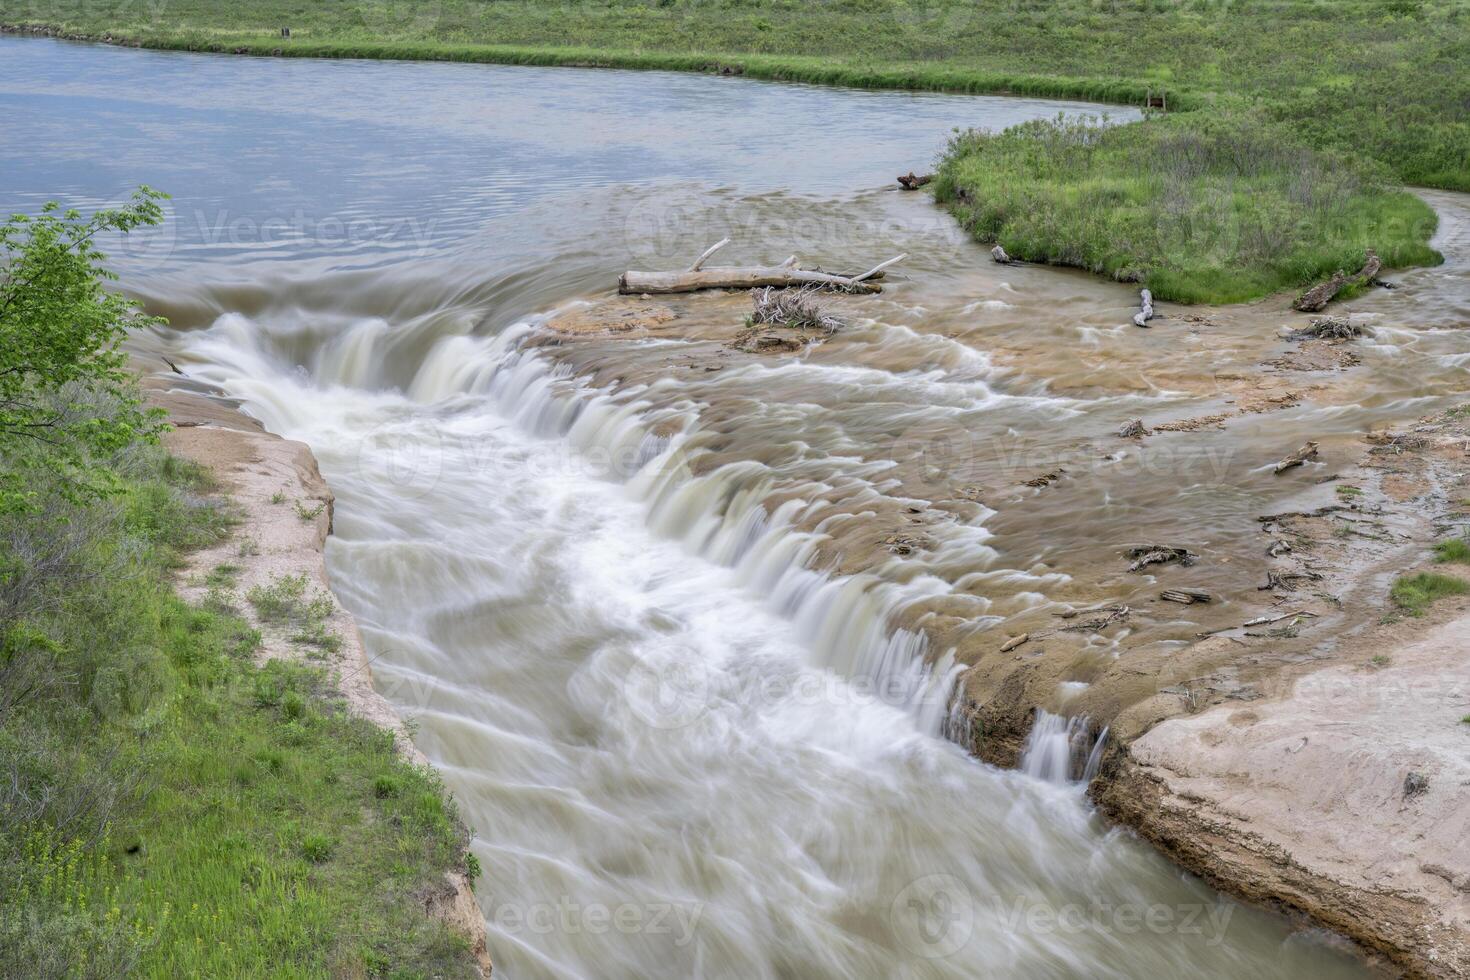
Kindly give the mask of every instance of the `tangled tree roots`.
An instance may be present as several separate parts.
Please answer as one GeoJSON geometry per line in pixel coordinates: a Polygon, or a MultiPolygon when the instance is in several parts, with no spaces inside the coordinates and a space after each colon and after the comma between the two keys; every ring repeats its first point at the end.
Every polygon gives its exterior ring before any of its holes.
{"type": "Polygon", "coordinates": [[[792,289],[781,289],[766,287],[752,291],[754,310],[750,321],[752,325],[784,326],[795,329],[819,331],[826,335],[835,334],[843,325],[841,318],[826,311],[814,296],[821,288],[813,285],[792,289]]]}

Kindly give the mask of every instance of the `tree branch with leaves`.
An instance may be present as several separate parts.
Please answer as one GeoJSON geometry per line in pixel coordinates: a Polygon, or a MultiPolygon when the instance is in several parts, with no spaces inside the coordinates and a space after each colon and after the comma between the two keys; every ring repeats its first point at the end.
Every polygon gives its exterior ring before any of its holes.
{"type": "Polygon", "coordinates": [[[161,412],[145,409],[121,345],[129,331],[162,322],[142,314],[131,301],[105,287],[117,277],[105,267],[95,240],[105,232],[126,232],[162,221],[161,193],[144,186],[122,208],[99,210],[88,217],[51,201],[35,215],[14,214],[0,226],[0,514],[34,510],[40,486],[76,501],[110,495],[116,488],[116,479],[106,462],[133,441],[155,441],[164,426],[161,412]]]}

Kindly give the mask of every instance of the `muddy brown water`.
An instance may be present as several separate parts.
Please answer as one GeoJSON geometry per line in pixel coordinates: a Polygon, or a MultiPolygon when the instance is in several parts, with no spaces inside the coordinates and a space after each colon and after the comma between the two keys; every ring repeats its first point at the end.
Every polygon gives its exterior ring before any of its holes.
{"type": "MultiPolygon", "coordinates": [[[[418,726],[418,738],[473,824],[492,955],[505,976],[1352,976],[1363,968],[1328,938],[1225,900],[1096,817],[1049,742],[1034,744],[1023,773],[989,768],[953,746],[955,691],[982,694],[1015,663],[1025,664],[1024,699],[1094,739],[1111,713],[1164,684],[1155,670],[1128,690],[1100,682],[1112,666],[1182,650],[1197,634],[1268,610],[1257,515],[1333,500],[1328,477],[1357,458],[1362,433],[1446,408],[1466,393],[1470,234],[1465,197],[1434,193],[1446,266],[1392,276],[1402,287],[1353,301],[1375,335],[1352,346],[1357,365],[1304,372],[1282,330],[1304,323],[1279,300],[1219,310],[1161,306],[1152,330],[1132,327],[1133,290],[1070,270],[996,265],[923,195],[889,189],[892,174],[925,167],[953,126],[996,126],[1090,107],[1034,100],[854,92],[670,74],[187,56],[0,38],[1,194],[9,211],[55,197],[84,205],[118,200],[142,181],[175,193],[165,228],[112,246],[125,286],[172,326],[143,341],[280,433],[309,442],[340,501],[329,560],[339,598],[361,621],[379,687],[418,726]],[[750,355],[729,348],[750,306],[747,295],[615,299],[610,287],[624,268],[676,268],[728,234],[720,261],[803,259],[849,271],[907,251],[881,296],[835,299],[848,327],[796,353],[750,355]],[[1189,548],[1197,563],[1129,574],[1124,549],[1149,542],[1189,548]],[[1055,632],[1062,612],[1126,603],[1130,616],[1099,631],[1055,632]],[[1278,477],[1269,465],[1312,438],[1323,460],[1278,477]],[[1189,607],[1158,601],[1164,586],[1206,588],[1218,601],[1189,607]],[[1115,435],[1132,418],[1157,430],[1140,442],[1115,435]],[[1024,630],[1048,635],[1002,655],[1003,640],[1024,630]]],[[[1341,629],[1371,614],[1344,610],[1341,629]]]]}

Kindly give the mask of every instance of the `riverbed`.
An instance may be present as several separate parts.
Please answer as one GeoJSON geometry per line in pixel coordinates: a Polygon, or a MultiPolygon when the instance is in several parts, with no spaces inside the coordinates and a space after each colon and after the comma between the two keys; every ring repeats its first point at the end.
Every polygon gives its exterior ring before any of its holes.
{"type": "MultiPolygon", "coordinates": [[[[1142,332],[1129,323],[1136,292],[1069,270],[997,266],[924,196],[895,190],[893,175],[929,167],[951,129],[1111,109],[1039,100],[847,91],[668,73],[229,58],[0,38],[0,205],[15,211],[54,197],[83,208],[120,201],[140,182],[174,194],[164,227],[111,246],[123,287],[171,324],[142,342],[276,432],[309,443],[338,499],[328,561],[338,597],[360,622],[378,689],[406,716],[478,835],[479,892],[497,972],[529,976],[1357,976],[1365,969],[1331,938],[1221,897],[1093,813],[1077,780],[1121,695],[1096,681],[1122,657],[1159,658],[1255,611],[1261,541],[1243,532],[1261,511],[1311,497],[1360,432],[1450,406],[1465,381],[1452,329],[1470,313],[1463,259],[1400,277],[1418,299],[1411,322],[1386,292],[1356,305],[1380,327],[1351,371],[1262,370],[1295,318],[1267,305],[1165,313],[1170,322],[1142,332]],[[770,357],[730,348],[750,305],[747,295],[614,300],[615,277],[627,268],[676,269],[725,236],[721,261],[777,262],[793,253],[831,270],[858,270],[905,251],[881,295],[837,300],[848,327],[822,344],[770,357]],[[1021,671],[1021,701],[1049,710],[1017,772],[983,765],[954,743],[987,738],[955,705],[1021,671]],[[1176,583],[1210,590],[1223,600],[1198,608],[1157,604],[1158,580],[1127,572],[1122,548],[1175,541],[1201,557],[1176,583]],[[1059,614],[1116,604],[1135,610],[1126,621],[1001,651],[1005,637],[1054,627],[1059,614]],[[1324,467],[1285,485],[1268,465],[1310,437],[1323,443],[1324,467]],[[1188,424],[1137,446],[1114,434],[1131,419],[1188,424]]],[[[1440,195],[1447,240],[1464,241],[1463,199],[1440,195]]]]}

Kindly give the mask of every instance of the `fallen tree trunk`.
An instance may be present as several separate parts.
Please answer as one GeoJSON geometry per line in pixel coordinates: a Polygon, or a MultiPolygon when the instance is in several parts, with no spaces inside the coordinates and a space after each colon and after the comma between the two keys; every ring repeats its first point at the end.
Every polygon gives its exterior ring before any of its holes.
{"type": "Polygon", "coordinates": [[[1382,263],[1373,249],[1368,249],[1365,264],[1356,276],[1348,276],[1340,271],[1333,275],[1330,279],[1315,286],[1305,292],[1293,305],[1294,309],[1301,312],[1319,312],[1343,289],[1350,285],[1360,285],[1367,284],[1375,280],[1382,268],[1382,263]]]}
{"type": "Polygon", "coordinates": [[[847,276],[799,268],[796,255],[777,266],[703,268],[703,263],[730,240],[725,239],[705,251],[688,270],[667,272],[628,271],[619,277],[618,289],[621,294],[662,294],[691,292],[708,289],[750,289],[764,287],[810,286],[854,293],[879,293],[882,287],[875,281],[883,278],[885,269],[905,259],[907,254],[900,254],[859,275],[847,276]]]}
{"type": "Polygon", "coordinates": [[[904,190],[915,190],[929,183],[933,178],[934,174],[918,175],[911,171],[907,174],[898,176],[897,181],[904,190]]]}
{"type": "Polygon", "coordinates": [[[1142,289],[1140,297],[1140,311],[1132,318],[1136,326],[1147,327],[1147,321],[1154,317],[1154,311],[1151,292],[1147,289],[1142,289]]]}

